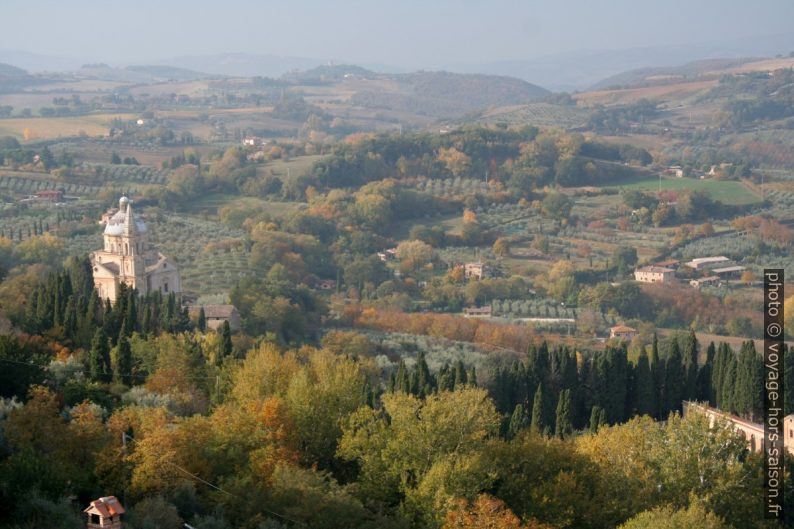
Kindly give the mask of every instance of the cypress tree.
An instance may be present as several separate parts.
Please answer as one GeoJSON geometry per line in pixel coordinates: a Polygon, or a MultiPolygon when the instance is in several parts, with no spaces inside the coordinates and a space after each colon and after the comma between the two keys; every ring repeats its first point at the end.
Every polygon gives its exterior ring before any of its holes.
{"type": "Polygon", "coordinates": [[[417,379],[418,389],[423,397],[432,393],[436,384],[434,378],[430,372],[429,368],[425,359],[425,354],[422,350],[418,356],[417,361],[414,367],[417,373],[417,379]]]}
{"type": "Polygon", "coordinates": [[[401,358],[395,379],[395,390],[400,391],[404,393],[410,393],[410,381],[408,380],[408,376],[405,364],[403,359],[401,358]]]}
{"type": "Polygon", "coordinates": [[[221,350],[224,358],[229,356],[232,354],[233,348],[230,325],[227,319],[223,323],[221,333],[221,350]]]}
{"type": "Polygon", "coordinates": [[[65,337],[72,338],[77,334],[77,317],[74,299],[74,296],[69,296],[64,313],[63,325],[65,337]]]}
{"type": "Polygon", "coordinates": [[[448,365],[450,364],[445,363],[440,370],[437,378],[438,380],[438,391],[453,391],[455,388],[455,383],[454,370],[448,365]]]}
{"type": "Polygon", "coordinates": [[[600,427],[606,424],[605,413],[601,407],[597,406],[593,406],[591,410],[589,425],[589,429],[592,434],[597,433],[600,427]]]}
{"type": "Polygon", "coordinates": [[[647,415],[654,416],[658,406],[655,399],[655,391],[651,367],[647,353],[643,350],[640,354],[637,362],[637,366],[635,370],[635,400],[634,411],[639,415],[647,415]]]}
{"type": "Polygon", "coordinates": [[[727,358],[726,344],[723,342],[718,346],[711,375],[710,401],[713,401],[713,405],[721,409],[723,408],[722,392],[722,388],[725,372],[727,365],[727,358]]]}
{"type": "Polygon", "coordinates": [[[420,393],[421,389],[419,383],[419,375],[417,370],[413,369],[410,373],[409,378],[409,394],[416,396],[421,397],[420,393]]]}
{"type": "Polygon", "coordinates": [[[670,343],[670,351],[665,363],[665,380],[664,384],[665,398],[665,414],[674,411],[681,411],[681,404],[685,397],[685,369],[682,360],[682,355],[677,340],[672,339],[670,343]]]}
{"type": "Polygon", "coordinates": [[[664,365],[660,360],[658,344],[658,338],[656,333],[654,333],[652,343],[650,363],[654,394],[654,399],[656,406],[651,415],[660,420],[664,414],[663,410],[664,406],[663,396],[664,376],[664,365]]]}
{"type": "Polygon", "coordinates": [[[724,372],[721,387],[721,400],[722,404],[720,408],[724,411],[731,413],[735,412],[734,398],[737,373],[737,362],[735,354],[731,353],[726,358],[724,372]]]}
{"type": "Polygon", "coordinates": [[[149,335],[152,331],[152,309],[150,303],[146,303],[144,307],[143,314],[143,319],[141,328],[144,335],[149,335]]]}
{"type": "Polygon", "coordinates": [[[540,434],[544,432],[546,425],[543,418],[543,411],[544,407],[543,398],[543,392],[542,385],[538,385],[537,389],[534,396],[531,421],[531,428],[533,432],[540,434]]]}
{"type": "Polygon", "coordinates": [[[742,344],[737,362],[737,370],[733,402],[734,410],[740,415],[751,420],[760,414],[762,405],[761,399],[763,382],[760,358],[755,349],[754,342],[750,340],[742,344]]]}
{"type": "Polygon", "coordinates": [[[698,362],[699,346],[694,331],[690,331],[684,341],[683,354],[686,372],[685,387],[685,399],[694,400],[697,398],[697,386],[698,362]]]}
{"type": "Polygon", "coordinates": [[[456,388],[460,387],[465,384],[467,384],[467,374],[462,360],[458,360],[455,365],[454,380],[454,384],[456,388]]]}
{"type": "Polygon", "coordinates": [[[126,335],[121,335],[118,342],[117,351],[117,361],[114,372],[116,381],[133,386],[133,381],[131,376],[132,370],[132,354],[130,344],[126,335]]]}
{"type": "Polygon", "coordinates": [[[516,437],[520,431],[526,429],[529,425],[529,423],[526,412],[522,404],[518,403],[516,406],[510,418],[506,436],[508,440],[516,437]]]}
{"type": "Polygon", "coordinates": [[[198,316],[197,322],[197,326],[200,332],[202,332],[202,333],[206,331],[206,317],[204,308],[203,305],[200,309],[198,316]]]}
{"type": "Polygon", "coordinates": [[[562,439],[570,437],[573,431],[571,419],[571,390],[566,389],[561,392],[559,398],[556,413],[556,426],[555,430],[556,436],[562,439]]]}
{"type": "Polygon", "coordinates": [[[476,387],[477,385],[477,380],[476,371],[474,366],[473,366],[468,370],[466,378],[467,380],[467,384],[471,385],[472,387],[476,387]]]}
{"type": "Polygon", "coordinates": [[[110,352],[108,342],[108,338],[103,329],[99,328],[94,335],[88,355],[88,369],[90,378],[95,381],[106,382],[110,381],[110,352]]]}
{"type": "Polygon", "coordinates": [[[712,407],[716,403],[712,400],[713,394],[711,387],[712,373],[716,354],[716,350],[714,342],[710,342],[706,352],[706,358],[705,362],[698,371],[697,381],[696,400],[700,402],[708,402],[712,407]]]}

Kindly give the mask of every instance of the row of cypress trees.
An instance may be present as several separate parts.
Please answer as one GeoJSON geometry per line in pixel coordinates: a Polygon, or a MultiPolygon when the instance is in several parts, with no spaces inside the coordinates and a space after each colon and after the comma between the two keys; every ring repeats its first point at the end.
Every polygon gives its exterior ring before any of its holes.
{"type": "Polygon", "coordinates": [[[426,361],[424,352],[420,352],[415,363],[409,369],[403,359],[401,359],[397,370],[390,375],[387,388],[391,394],[398,391],[422,398],[439,391],[452,391],[465,385],[476,385],[476,372],[474,366],[467,370],[460,359],[452,365],[445,363],[434,376],[426,361]]]}
{"type": "MultiPolygon", "coordinates": [[[[703,362],[699,362],[700,345],[693,332],[674,337],[664,343],[662,352],[655,335],[649,353],[642,351],[635,362],[629,362],[625,346],[608,347],[604,350],[575,353],[565,346],[550,348],[546,343],[530,349],[525,359],[496,369],[489,388],[499,410],[505,418],[504,432],[508,438],[527,426],[538,432],[563,437],[572,431],[588,427],[595,431],[599,425],[620,423],[635,415],[648,415],[662,420],[672,412],[681,412],[683,400],[693,400],[703,402],[751,420],[759,420],[763,400],[763,363],[752,341],[745,342],[737,354],[727,343],[708,345],[703,362]]],[[[784,351],[785,379],[794,385],[794,351],[786,347],[784,351]]],[[[787,392],[785,413],[794,413],[794,392],[787,392]]]]}
{"type": "Polygon", "coordinates": [[[119,285],[115,306],[99,297],[94,288],[91,266],[88,257],[68,259],[63,270],[52,274],[33,288],[28,298],[20,325],[30,334],[46,334],[74,347],[86,350],[86,367],[92,379],[100,381],[109,381],[111,377],[110,348],[118,346],[118,359],[116,366],[118,373],[130,374],[131,358],[128,339],[135,332],[145,335],[154,335],[164,332],[180,332],[190,329],[191,325],[187,308],[181,306],[174,293],[164,296],[158,291],[142,296],[124,284],[119,285]]]}

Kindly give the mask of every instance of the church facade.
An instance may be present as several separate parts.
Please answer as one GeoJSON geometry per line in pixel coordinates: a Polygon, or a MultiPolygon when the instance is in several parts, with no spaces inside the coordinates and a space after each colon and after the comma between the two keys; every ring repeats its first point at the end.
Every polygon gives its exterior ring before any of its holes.
{"type": "Polygon", "coordinates": [[[102,216],[105,226],[103,235],[105,247],[90,254],[95,287],[100,297],[115,303],[118,285],[122,283],[137,290],[142,295],[159,290],[164,294],[172,293],[181,294],[181,284],[179,270],[175,263],[153,248],[149,242],[146,224],[134,215],[132,201],[125,197],[120,197],[118,210],[111,215],[102,216]]]}

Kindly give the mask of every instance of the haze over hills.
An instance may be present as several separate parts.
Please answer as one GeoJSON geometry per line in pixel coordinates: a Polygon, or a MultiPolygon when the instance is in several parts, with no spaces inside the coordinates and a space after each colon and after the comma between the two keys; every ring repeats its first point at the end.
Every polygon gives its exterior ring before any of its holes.
{"type": "Polygon", "coordinates": [[[676,45],[605,50],[593,50],[562,53],[522,60],[504,61],[476,64],[461,64],[450,68],[451,70],[514,76],[556,91],[583,90],[600,85],[599,81],[624,72],[640,68],[672,67],[695,61],[711,59],[733,59],[764,56],[769,57],[781,54],[787,55],[794,50],[794,34],[777,35],[713,41],[695,45],[676,45]]]}
{"type": "MultiPolygon", "coordinates": [[[[168,58],[156,57],[120,63],[104,58],[100,61],[121,66],[140,64],[172,67],[217,75],[246,77],[257,76],[277,78],[288,72],[309,70],[320,65],[352,63],[379,73],[406,73],[422,69],[516,77],[555,91],[571,91],[603,86],[600,81],[625,72],[641,68],[665,68],[708,59],[735,59],[751,57],[770,57],[794,51],[794,33],[727,40],[714,40],[692,45],[673,45],[567,52],[540,56],[528,49],[526,59],[479,62],[434,62],[418,57],[409,64],[390,64],[352,61],[341,58],[298,56],[248,52],[234,52],[175,56],[168,58]]],[[[0,50],[0,63],[7,63],[24,69],[31,73],[75,70],[91,60],[28,52],[23,50],[0,50]]]]}

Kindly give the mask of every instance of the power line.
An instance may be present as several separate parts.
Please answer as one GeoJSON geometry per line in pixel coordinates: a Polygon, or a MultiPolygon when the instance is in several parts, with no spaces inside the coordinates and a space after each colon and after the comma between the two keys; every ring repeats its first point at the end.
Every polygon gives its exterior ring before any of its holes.
{"type": "MultiPolygon", "coordinates": [[[[165,459],[165,463],[171,465],[190,477],[214,489],[231,497],[242,499],[239,495],[236,495],[194,474],[173,462],[165,459]]],[[[40,368],[45,370],[50,366],[33,363],[0,358],[0,362],[3,362],[40,368]]],[[[303,522],[289,518],[288,516],[262,508],[263,511],[267,513],[298,525],[305,526],[303,522]]],[[[131,441],[137,445],[138,441],[122,431],[122,439],[131,441]]],[[[135,374],[122,374],[118,376],[135,377],[145,377],[145,375],[135,374]]],[[[217,379],[217,377],[192,377],[188,376],[187,379],[217,379]]],[[[76,370],[75,372],[86,374],[89,373],[84,370],[76,370]]]]}
{"type": "MultiPolygon", "coordinates": [[[[206,480],[171,461],[165,460],[164,462],[174,467],[183,473],[192,478],[222,493],[234,498],[241,499],[245,499],[236,494],[230,492],[206,480]]],[[[287,521],[303,526],[306,526],[303,522],[291,518],[285,515],[263,508],[261,509],[268,514],[275,516],[287,521]]],[[[135,439],[122,431],[122,438],[125,440],[129,440],[136,444],[139,442],[135,439]]]]}

